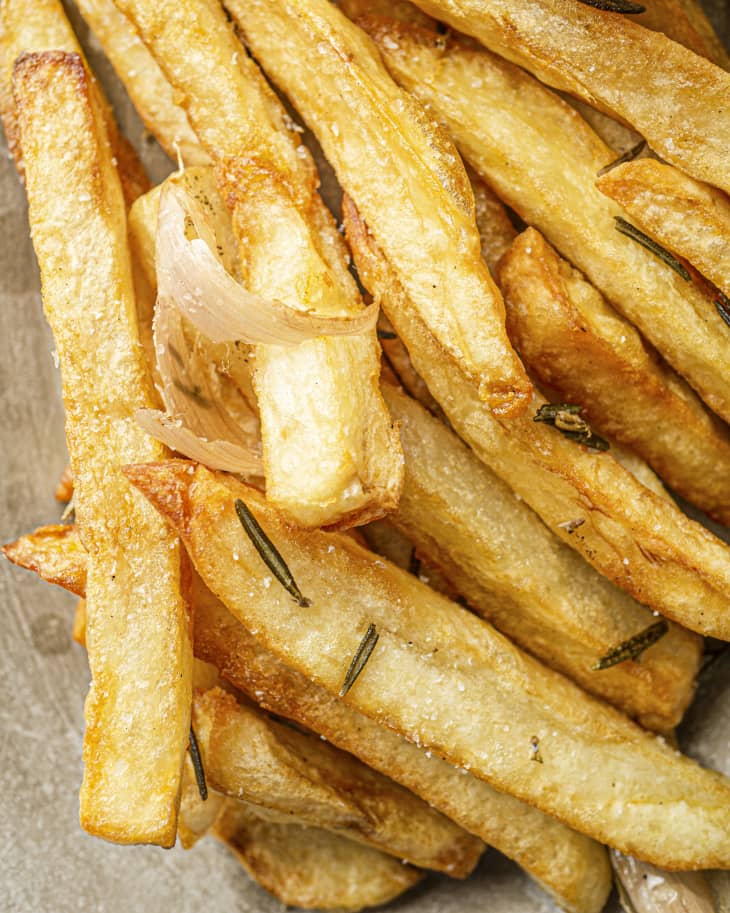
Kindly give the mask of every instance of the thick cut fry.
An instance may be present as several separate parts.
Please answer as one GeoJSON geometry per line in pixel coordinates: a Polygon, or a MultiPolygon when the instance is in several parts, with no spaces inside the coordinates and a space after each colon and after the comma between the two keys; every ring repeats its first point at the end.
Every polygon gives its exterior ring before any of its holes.
{"type": "MultiPolygon", "coordinates": [[[[264,649],[194,574],[193,578],[194,638],[196,657],[215,665],[226,680],[269,711],[298,722],[406,787],[466,829],[520,864],[564,909],[578,913],[600,913],[610,888],[610,872],[604,848],[510,795],[496,791],[484,781],[469,777],[439,758],[429,754],[335,698],[323,688],[283,664],[264,649]]],[[[75,575],[85,580],[85,555],[70,552],[62,580],[75,575]]],[[[34,563],[43,577],[43,551],[36,553],[34,563]]]]}
{"type": "Polygon", "coordinates": [[[60,586],[79,596],[84,596],[86,587],[86,551],[81,542],[75,525],[67,524],[41,527],[31,534],[23,536],[14,542],[2,547],[2,551],[6,558],[18,566],[33,571],[46,581],[60,586]]]}
{"type": "Polygon", "coordinates": [[[513,646],[486,623],[437,594],[409,574],[373,556],[346,536],[293,529],[256,491],[228,477],[184,461],[126,467],[129,479],[150,498],[182,537],[201,578],[268,649],[335,695],[339,693],[347,666],[368,625],[374,625],[380,638],[359,678],[344,698],[346,703],[450,761],[609,845],[662,867],[683,869],[730,866],[730,779],[704,769],[513,646]],[[310,604],[299,608],[283,587],[272,584],[262,559],[237,520],[234,499],[243,498],[283,558],[310,604]]]}
{"type": "Polygon", "coordinates": [[[614,218],[625,214],[621,208],[595,189],[596,173],[617,157],[572,108],[525,72],[483,50],[476,49],[459,37],[442,37],[432,30],[420,30],[391,21],[369,19],[362,22],[376,39],[387,66],[398,81],[432,107],[445,122],[464,156],[493,189],[529,224],[537,228],[565,257],[578,267],[624,316],[636,325],[716,413],[730,420],[730,392],[727,382],[727,366],[730,362],[730,330],[705,291],[677,275],[672,269],[632,239],[617,232],[614,218]]]}
{"type": "MultiPolygon", "coordinates": [[[[6,134],[9,149],[22,176],[23,172],[22,156],[19,147],[19,129],[12,91],[12,74],[15,61],[23,52],[41,52],[47,50],[63,50],[79,54],[83,59],[83,53],[67,18],[60,0],[34,0],[30,3],[20,0],[4,0],[0,9],[0,114],[6,134]]],[[[128,206],[149,188],[149,181],[133,147],[119,132],[113,113],[98,84],[90,73],[93,93],[101,108],[128,206]]]]}
{"type": "Polygon", "coordinates": [[[701,638],[676,626],[636,662],[626,662],[597,674],[592,667],[616,646],[655,622],[653,614],[595,572],[581,557],[554,537],[526,505],[516,499],[507,486],[491,472],[443,424],[427,415],[417,403],[395,390],[384,389],[391,413],[400,423],[407,472],[399,508],[390,518],[416,545],[419,551],[438,566],[475,610],[516,643],[578,683],[585,689],[615,704],[648,727],[666,731],[677,725],[692,696],[702,650],[701,638]]]}
{"type": "MultiPolygon", "coordinates": [[[[362,307],[361,297],[348,271],[345,248],[334,221],[316,191],[318,179],[312,158],[290,126],[290,118],[234,35],[221,7],[212,0],[163,0],[155,5],[136,0],[116,0],[116,5],[129,16],[173,87],[185,96],[185,109],[205,149],[217,163],[221,190],[233,213],[233,228],[242,251],[241,278],[251,290],[318,314],[357,313],[362,307]],[[197,48],[194,64],[180,54],[180,46],[197,48]]],[[[293,347],[257,346],[254,378],[260,413],[267,496],[302,525],[344,527],[379,517],[396,504],[402,481],[402,462],[397,439],[378,389],[379,349],[373,332],[355,337],[320,337],[293,347]]]]}
{"type": "Polygon", "coordinates": [[[499,414],[521,414],[529,401],[530,384],[504,330],[504,312],[501,297],[482,260],[475,222],[473,196],[463,167],[449,139],[417,102],[397,87],[386,72],[373,45],[328,0],[279,2],[231,0],[226,6],[269,75],[282,87],[315,133],[342,186],[359,204],[388,258],[441,347],[445,358],[459,361],[475,383],[481,397],[499,414]]]}
{"type": "Polygon", "coordinates": [[[388,903],[421,880],[423,873],[384,854],[327,831],[273,816],[265,810],[246,803],[227,800],[214,828],[215,835],[228,846],[251,877],[284,904],[307,909],[353,911],[388,903]]]}
{"type": "Polygon", "coordinates": [[[667,37],[711,61],[724,69],[730,69],[730,57],[699,2],[695,0],[653,0],[646,5],[645,12],[635,17],[635,21],[647,28],[664,33],[667,37]]]}
{"type": "Polygon", "coordinates": [[[597,181],[597,188],[621,205],[638,226],[666,248],[685,258],[721,290],[730,296],[730,201],[726,195],[712,187],[693,180],[676,169],[652,159],[643,159],[621,165],[599,177],[597,181]]]}
{"type": "Polygon", "coordinates": [[[730,187],[726,156],[730,140],[730,74],[662,35],[639,25],[628,16],[603,12],[570,0],[416,0],[419,8],[478,40],[493,51],[529,71],[549,85],[571,93],[634,127],[663,158],[695,177],[729,191],[730,187]]]}
{"type": "Polygon", "coordinates": [[[221,793],[296,818],[299,822],[333,831],[423,868],[434,869],[463,879],[472,871],[484,849],[484,844],[429,807],[410,792],[318,738],[269,720],[256,708],[239,704],[233,696],[217,688],[194,697],[193,719],[208,784],[221,793]]]}
{"type": "Polygon", "coordinates": [[[81,823],[90,832],[118,842],[174,843],[181,770],[188,735],[191,691],[191,653],[186,606],[181,594],[181,546],[121,475],[120,466],[131,459],[164,457],[166,450],[140,432],[132,412],[151,403],[150,383],[138,338],[122,192],[85,67],[78,55],[59,52],[25,55],[15,67],[15,95],[26,176],[32,237],[41,272],[43,302],[61,364],[67,437],[75,483],[75,506],[81,539],[89,555],[87,598],[87,638],[92,684],[86,704],[85,768],[81,794],[81,823]]]}
{"type": "Polygon", "coordinates": [[[173,90],[154,59],[136,33],[130,22],[115,6],[112,0],[77,0],[76,5],[110,61],[128,93],[147,130],[151,133],[173,160],[179,157],[185,165],[197,165],[209,163],[209,157],[201,147],[184,111],[176,101],[173,90]]]}
{"type": "MultiPolygon", "coordinates": [[[[641,602],[694,630],[730,640],[730,549],[700,525],[687,517],[674,505],[642,485],[610,455],[593,452],[564,437],[558,430],[534,421],[529,416],[501,423],[482,407],[468,379],[455,366],[443,363],[433,338],[419,318],[350,201],[345,200],[345,227],[362,281],[380,299],[400,338],[404,341],[418,373],[422,376],[458,434],[471,446],[475,453],[541,517],[548,527],[587,559],[594,567],[641,602]],[[586,522],[571,533],[563,524],[579,518],[586,522]]],[[[543,401],[536,397],[535,408],[543,401]]]]}
{"type": "Polygon", "coordinates": [[[673,489],[720,522],[730,524],[730,430],[706,410],[691,390],[648,348],[633,326],[617,315],[590,284],[555,253],[538,232],[530,228],[517,239],[500,265],[500,280],[508,310],[509,332],[534,376],[564,402],[582,404],[586,418],[595,430],[628,446],[644,458],[673,489]]]}

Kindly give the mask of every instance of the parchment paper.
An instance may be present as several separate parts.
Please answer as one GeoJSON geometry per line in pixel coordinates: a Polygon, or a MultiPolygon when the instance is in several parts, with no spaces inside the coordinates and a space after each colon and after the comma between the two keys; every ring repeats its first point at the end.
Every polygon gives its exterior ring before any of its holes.
{"type": "MultiPolygon", "coordinates": [[[[82,768],[83,701],[89,684],[85,653],[69,639],[75,598],[2,561],[0,565],[0,849],[0,912],[15,913],[152,913],[167,909],[183,913],[272,913],[282,906],[251,882],[226,850],[210,838],[190,852],[143,847],[117,847],[85,835],[79,827],[77,797],[82,768]]],[[[62,509],[53,499],[53,487],[66,461],[59,379],[53,356],[53,340],[42,315],[37,270],[28,233],[25,199],[3,141],[0,150],[0,443],[0,541],[7,542],[37,526],[59,520],[62,509]]],[[[463,883],[433,876],[388,909],[402,913],[457,913],[488,910],[492,913],[547,913],[556,909],[516,866],[489,849],[477,872],[463,883]]],[[[703,763],[730,774],[730,654],[713,665],[680,732],[682,748],[703,763]]],[[[163,179],[172,165],[145,133],[112,69],[71,12],[94,69],[114,102],[123,130],[139,150],[154,182],[163,179]]],[[[730,874],[718,873],[712,877],[719,913],[730,913],[730,874]]],[[[730,35],[730,12],[724,0],[716,0],[708,7],[721,34],[730,35]]],[[[613,899],[608,913],[620,909],[613,899]]]]}

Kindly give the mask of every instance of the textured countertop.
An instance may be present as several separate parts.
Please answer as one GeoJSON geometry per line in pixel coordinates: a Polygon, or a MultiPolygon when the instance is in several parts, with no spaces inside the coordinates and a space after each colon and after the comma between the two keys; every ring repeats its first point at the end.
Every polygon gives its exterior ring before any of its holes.
{"type": "MultiPolygon", "coordinates": [[[[249,913],[281,910],[281,905],[251,882],[227,850],[209,838],[190,852],[143,847],[117,847],[89,837],[79,829],[77,795],[80,782],[84,700],[89,678],[84,651],[70,640],[74,598],[3,561],[0,565],[0,681],[3,697],[0,707],[0,912],[5,913],[153,913],[168,908],[178,913],[249,913]]],[[[59,379],[53,356],[53,341],[42,314],[36,265],[28,233],[25,198],[0,133],[0,313],[2,317],[0,336],[0,541],[7,542],[40,525],[58,521],[63,508],[53,499],[53,489],[66,461],[59,379]]],[[[539,913],[556,909],[515,866],[490,849],[474,876],[462,883],[434,876],[388,909],[401,912],[456,913],[489,909],[490,913],[539,913]]],[[[730,774],[730,655],[725,655],[705,681],[681,731],[682,747],[700,761],[730,774]]],[[[171,168],[160,150],[148,140],[107,62],[87,41],[92,65],[112,97],[125,132],[140,150],[153,180],[159,181],[171,168]]],[[[730,911],[730,876],[720,873],[712,878],[719,913],[730,911]]],[[[726,0],[706,4],[722,34],[730,35],[730,7],[726,0]]]]}

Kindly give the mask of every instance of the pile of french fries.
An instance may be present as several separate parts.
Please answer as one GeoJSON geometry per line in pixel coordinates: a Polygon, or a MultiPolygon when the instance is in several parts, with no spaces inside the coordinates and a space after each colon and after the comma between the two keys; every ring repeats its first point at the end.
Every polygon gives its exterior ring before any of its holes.
{"type": "Polygon", "coordinates": [[[79,596],[73,630],[91,665],[79,817],[85,831],[113,842],[192,846],[209,833],[226,844],[252,878],[287,905],[352,911],[394,900],[432,871],[464,879],[489,845],[509,856],[569,913],[600,913],[616,875],[627,910],[660,911],[667,895],[713,910],[700,870],[730,868],[730,780],[680,754],[673,735],[693,697],[706,635],[730,641],[730,548],[678,507],[666,486],[721,525],[730,522],[730,206],[728,57],[694,0],[654,0],[650,9],[622,0],[255,0],[75,0],[144,121],[178,168],[154,188],[124,137],[57,0],[0,0],[0,116],[27,195],[44,305],[60,361],[70,463],[56,495],[70,504],[71,522],[43,527],[4,547],[6,558],[79,596]],[[306,122],[343,190],[341,228],[318,192],[320,175],[296,119],[306,122]]]}

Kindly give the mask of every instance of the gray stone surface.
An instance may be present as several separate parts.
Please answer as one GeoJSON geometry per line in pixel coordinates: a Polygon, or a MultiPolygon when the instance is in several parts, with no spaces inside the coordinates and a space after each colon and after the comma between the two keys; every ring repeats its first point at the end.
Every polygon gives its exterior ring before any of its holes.
{"type": "MultiPolygon", "coordinates": [[[[266,913],[282,907],[247,879],[231,856],[212,840],[204,841],[191,852],[143,847],[117,847],[86,836],[78,826],[77,790],[80,782],[84,698],[89,680],[84,652],[69,640],[74,598],[3,561],[0,566],[0,684],[3,696],[0,709],[0,912],[14,913],[152,913],[167,908],[180,913],[266,913]]],[[[58,376],[53,357],[53,343],[41,311],[37,272],[28,233],[24,195],[3,143],[0,147],[0,418],[0,541],[6,542],[39,525],[59,520],[61,510],[51,494],[66,460],[58,376]]],[[[547,913],[555,908],[512,864],[489,851],[475,876],[462,883],[434,877],[389,909],[427,913],[488,910],[494,913],[547,913]]],[[[730,772],[727,732],[730,721],[730,662],[718,662],[698,696],[685,727],[686,747],[708,764],[730,772]]],[[[140,150],[154,180],[160,180],[171,168],[163,153],[144,137],[144,131],[106,61],[94,49],[93,41],[88,47],[93,66],[113,98],[124,130],[140,150]]],[[[720,874],[715,880],[720,913],[730,909],[730,879],[720,874]]],[[[716,21],[726,32],[730,16],[725,0],[714,0],[716,21]]]]}

